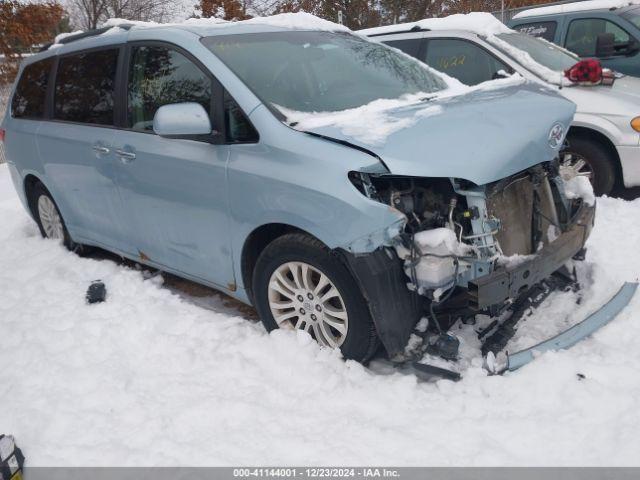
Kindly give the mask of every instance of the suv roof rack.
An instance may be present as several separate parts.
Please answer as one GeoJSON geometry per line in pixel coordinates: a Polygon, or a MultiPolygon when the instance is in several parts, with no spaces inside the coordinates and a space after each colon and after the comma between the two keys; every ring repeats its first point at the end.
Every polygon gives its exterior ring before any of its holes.
{"type": "Polygon", "coordinates": [[[103,27],[67,36],[61,39],[57,42],[53,42],[46,44],[41,47],[39,51],[42,52],[48,50],[54,43],[61,44],[67,44],[86,38],[97,36],[102,34],[115,27],[120,28],[124,30],[129,30],[135,25],[131,23],[123,23],[116,25],[103,27]]]}
{"type": "Polygon", "coordinates": [[[404,30],[392,31],[380,33],[375,33],[367,36],[371,37],[375,37],[389,35],[407,33],[412,33],[425,31],[430,31],[430,29],[420,27],[419,25],[416,25],[411,28],[406,30],[404,30]]]}

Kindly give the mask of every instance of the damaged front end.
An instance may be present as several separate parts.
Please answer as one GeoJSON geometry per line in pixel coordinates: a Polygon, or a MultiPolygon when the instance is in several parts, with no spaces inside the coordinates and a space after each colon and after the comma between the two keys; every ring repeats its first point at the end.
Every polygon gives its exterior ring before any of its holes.
{"type": "MultiPolygon", "coordinates": [[[[593,226],[596,205],[588,189],[577,189],[562,180],[557,162],[548,162],[495,182],[479,186],[465,180],[440,178],[429,179],[403,176],[351,173],[351,181],[363,194],[404,214],[406,221],[404,228],[387,246],[367,255],[350,255],[348,261],[369,302],[379,335],[391,359],[402,359],[407,340],[421,318],[428,317],[428,352],[453,361],[457,355],[457,339],[446,333],[456,321],[473,322],[476,315],[483,314],[499,319],[512,308],[512,319],[516,319],[518,310],[524,311],[536,305],[530,298],[544,299],[547,295],[533,295],[542,284],[559,288],[575,287],[567,266],[570,259],[584,259],[584,246],[593,226]]],[[[484,333],[483,355],[491,357],[505,347],[510,337],[496,320],[484,333]]]]}

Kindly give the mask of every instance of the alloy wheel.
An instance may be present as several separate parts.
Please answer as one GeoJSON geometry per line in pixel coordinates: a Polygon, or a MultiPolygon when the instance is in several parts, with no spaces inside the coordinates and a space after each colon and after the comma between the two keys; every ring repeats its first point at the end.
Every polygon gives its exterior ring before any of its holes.
{"type": "Polygon", "coordinates": [[[60,240],[64,240],[64,228],[62,220],[54,203],[47,195],[41,195],[37,202],[39,218],[47,238],[60,240]]]}
{"type": "Polygon", "coordinates": [[[345,340],[348,330],[348,316],[344,301],[340,293],[332,281],[320,270],[304,262],[288,262],[283,264],[274,271],[270,279],[268,289],[269,306],[274,319],[280,328],[300,329],[308,332],[322,345],[334,348],[339,348],[345,340]]]}

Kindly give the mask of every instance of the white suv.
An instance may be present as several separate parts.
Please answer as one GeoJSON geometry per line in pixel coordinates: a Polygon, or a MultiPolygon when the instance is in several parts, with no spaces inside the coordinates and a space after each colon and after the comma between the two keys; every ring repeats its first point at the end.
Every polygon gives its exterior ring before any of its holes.
{"type": "Polygon", "coordinates": [[[596,194],[608,194],[613,188],[617,179],[621,179],[626,187],[640,186],[640,79],[615,74],[612,85],[576,83],[569,81],[564,74],[581,60],[574,54],[543,40],[510,30],[490,14],[474,13],[467,15],[455,15],[445,18],[423,20],[415,23],[370,29],[359,32],[422,60],[430,66],[471,86],[517,73],[528,80],[538,82],[557,90],[564,96],[577,104],[577,112],[569,134],[563,160],[564,175],[590,175],[596,194]]]}

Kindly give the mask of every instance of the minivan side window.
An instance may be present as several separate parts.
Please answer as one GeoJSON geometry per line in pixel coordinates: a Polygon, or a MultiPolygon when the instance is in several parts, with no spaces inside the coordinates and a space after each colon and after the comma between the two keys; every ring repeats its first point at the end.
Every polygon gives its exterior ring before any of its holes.
{"type": "Polygon", "coordinates": [[[44,115],[47,88],[50,71],[54,61],[53,57],[44,60],[36,62],[25,67],[17,86],[12,102],[11,109],[12,116],[16,118],[20,118],[41,119],[44,115]]]}
{"type": "Polygon", "coordinates": [[[116,75],[119,49],[108,49],[106,50],[92,51],[64,56],[59,59],[55,84],[54,103],[54,119],[74,122],[109,126],[114,124],[114,115],[116,75]]]}
{"type": "Polygon", "coordinates": [[[557,28],[558,24],[554,21],[547,21],[545,22],[539,22],[519,25],[512,28],[516,29],[515,30],[525,34],[544,39],[550,42],[554,41],[557,28]]]}
{"type": "Polygon", "coordinates": [[[137,46],[132,49],[128,86],[127,124],[130,129],[146,132],[153,132],[153,119],[156,112],[163,105],[187,102],[195,102],[201,104],[211,117],[212,81],[201,69],[184,55],[172,48],[161,46],[137,46]]]}
{"type": "Polygon", "coordinates": [[[469,41],[456,39],[429,39],[423,61],[433,68],[457,79],[467,85],[472,86],[498,78],[499,71],[511,72],[512,70],[483,48],[469,41]]]}
{"type": "Polygon", "coordinates": [[[566,48],[572,51],[581,57],[592,57],[596,55],[596,46],[598,35],[605,33],[610,33],[614,34],[616,44],[627,44],[631,39],[630,35],[620,27],[614,23],[608,20],[596,18],[573,20],[569,26],[567,37],[565,44],[566,48]]]}

